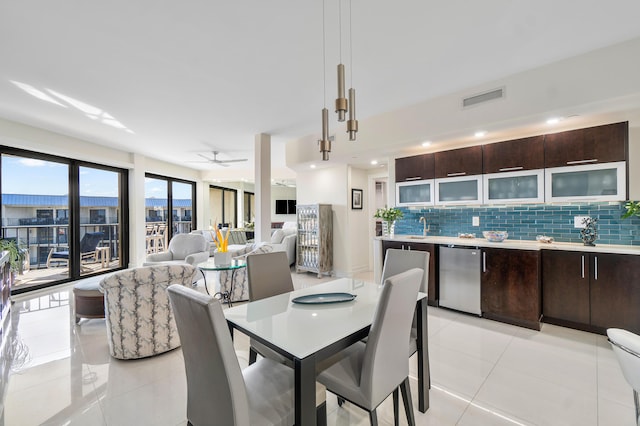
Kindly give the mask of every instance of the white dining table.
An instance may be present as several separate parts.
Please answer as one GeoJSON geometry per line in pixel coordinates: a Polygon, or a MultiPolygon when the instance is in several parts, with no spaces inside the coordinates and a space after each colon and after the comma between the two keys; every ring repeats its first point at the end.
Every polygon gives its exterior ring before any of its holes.
{"type": "MultiPolygon", "coordinates": [[[[231,333],[235,329],[267,346],[293,361],[295,373],[295,424],[301,426],[316,425],[315,379],[317,363],[367,336],[381,292],[382,285],[353,279],[342,278],[295,291],[233,307],[224,311],[231,333]],[[334,303],[308,304],[293,303],[292,299],[303,295],[334,292],[355,294],[353,301],[334,303]]],[[[419,410],[425,413],[429,406],[429,372],[427,338],[427,295],[419,292],[416,307],[418,334],[418,390],[419,410]]]]}

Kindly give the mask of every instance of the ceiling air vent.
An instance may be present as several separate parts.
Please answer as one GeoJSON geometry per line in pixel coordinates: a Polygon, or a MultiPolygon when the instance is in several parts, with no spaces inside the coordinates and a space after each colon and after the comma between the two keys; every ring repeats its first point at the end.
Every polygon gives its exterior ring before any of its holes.
{"type": "Polygon", "coordinates": [[[465,108],[476,105],[482,103],[497,99],[500,99],[504,97],[504,88],[500,88],[483,93],[466,98],[464,98],[462,102],[463,108],[465,108]]]}

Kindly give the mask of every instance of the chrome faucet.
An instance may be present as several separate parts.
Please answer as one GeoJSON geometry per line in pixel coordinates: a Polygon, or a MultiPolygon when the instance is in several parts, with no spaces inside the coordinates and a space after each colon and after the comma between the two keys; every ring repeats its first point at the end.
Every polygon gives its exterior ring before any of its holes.
{"type": "Polygon", "coordinates": [[[419,220],[420,223],[423,223],[423,236],[427,236],[427,231],[428,233],[430,229],[430,225],[427,225],[425,216],[421,216],[419,220]]]}

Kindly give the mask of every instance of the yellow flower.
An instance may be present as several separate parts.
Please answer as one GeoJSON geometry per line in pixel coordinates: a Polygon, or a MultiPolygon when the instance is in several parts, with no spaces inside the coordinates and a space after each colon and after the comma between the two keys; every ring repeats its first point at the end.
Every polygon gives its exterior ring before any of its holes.
{"type": "Polygon", "coordinates": [[[212,230],[212,236],[217,248],[218,253],[219,252],[227,252],[228,250],[228,240],[230,232],[230,229],[227,229],[226,234],[223,238],[222,233],[216,226],[216,237],[214,237],[213,232],[212,230]]]}

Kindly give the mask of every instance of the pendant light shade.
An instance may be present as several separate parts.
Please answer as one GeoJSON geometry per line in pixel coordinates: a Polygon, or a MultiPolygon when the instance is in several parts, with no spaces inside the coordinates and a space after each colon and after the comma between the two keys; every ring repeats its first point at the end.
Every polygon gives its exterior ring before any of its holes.
{"type": "Polygon", "coordinates": [[[347,122],[347,132],[349,135],[349,141],[356,141],[356,134],[358,130],[358,122],[355,116],[356,103],[355,102],[355,89],[350,88],[348,92],[349,96],[349,119],[347,122]]]}
{"type": "Polygon", "coordinates": [[[328,153],[331,152],[331,142],[328,136],[329,131],[328,128],[328,109],[323,107],[322,112],[322,138],[319,142],[320,151],[322,154],[322,161],[328,161],[329,157],[328,153]]]}
{"type": "Polygon", "coordinates": [[[338,122],[345,122],[345,117],[348,107],[348,102],[345,96],[345,67],[341,62],[337,67],[338,98],[335,101],[336,111],[338,114],[338,122]]]}

